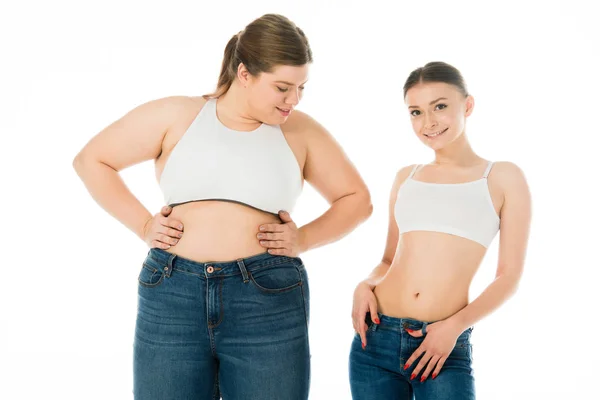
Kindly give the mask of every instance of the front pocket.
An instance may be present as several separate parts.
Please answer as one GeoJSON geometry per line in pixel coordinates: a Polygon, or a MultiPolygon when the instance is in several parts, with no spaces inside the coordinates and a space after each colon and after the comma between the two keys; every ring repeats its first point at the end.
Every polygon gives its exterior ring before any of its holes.
{"type": "Polygon", "coordinates": [[[156,268],[151,266],[144,262],[138,277],[139,284],[145,287],[155,287],[159,285],[163,281],[164,275],[162,271],[156,268]]]}
{"type": "Polygon", "coordinates": [[[261,291],[267,293],[283,293],[302,285],[302,277],[297,267],[291,263],[283,263],[278,265],[262,268],[248,273],[253,284],[261,291]]]}

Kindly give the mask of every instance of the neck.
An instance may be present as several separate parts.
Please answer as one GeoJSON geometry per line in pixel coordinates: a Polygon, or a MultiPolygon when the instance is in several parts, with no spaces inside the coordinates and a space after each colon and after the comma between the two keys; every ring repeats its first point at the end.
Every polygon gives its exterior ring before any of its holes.
{"type": "Polygon", "coordinates": [[[234,129],[248,131],[255,130],[262,122],[251,116],[251,108],[247,98],[247,94],[244,89],[240,87],[239,83],[235,81],[224,95],[218,98],[217,103],[217,116],[222,123],[234,129]]]}
{"type": "Polygon", "coordinates": [[[434,164],[440,165],[463,166],[470,166],[483,160],[475,153],[468,142],[465,131],[457,139],[440,150],[436,150],[434,164]]]}

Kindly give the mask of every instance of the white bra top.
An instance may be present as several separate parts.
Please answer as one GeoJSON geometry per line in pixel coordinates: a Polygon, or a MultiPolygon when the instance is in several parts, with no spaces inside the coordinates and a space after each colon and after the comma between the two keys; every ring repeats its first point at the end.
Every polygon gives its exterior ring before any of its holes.
{"type": "Polygon", "coordinates": [[[159,182],[166,204],[173,206],[193,201],[208,200],[220,200],[237,202],[261,210],[276,214],[281,210],[291,212],[302,190],[303,180],[298,163],[279,126],[263,124],[253,131],[236,131],[225,126],[217,119],[216,98],[207,101],[192,123],[172,151],[166,162],[159,182]]]}
{"type": "Polygon", "coordinates": [[[395,219],[400,233],[412,231],[431,231],[447,233],[463,237],[479,243],[487,248],[490,244],[499,230],[500,220],[494,208],[488,187],[487,178],[493,164],[491,161],[481,179],[463,183],[430,183],[416,180],[412,178],[420,165],[415,166],[408,177],[399,188],[395,205],[395,219]]]}

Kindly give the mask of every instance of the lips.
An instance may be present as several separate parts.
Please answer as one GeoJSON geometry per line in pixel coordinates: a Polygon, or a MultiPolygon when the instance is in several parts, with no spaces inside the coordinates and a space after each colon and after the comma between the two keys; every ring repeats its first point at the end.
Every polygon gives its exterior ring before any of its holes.
{"type": "Polygon", "coordinates": [[[443,134],[449,129],[447,128],[444,129],[439,131],[429,133],[425,133],[424,135],[429,138],[434,138],[443,134]]]}

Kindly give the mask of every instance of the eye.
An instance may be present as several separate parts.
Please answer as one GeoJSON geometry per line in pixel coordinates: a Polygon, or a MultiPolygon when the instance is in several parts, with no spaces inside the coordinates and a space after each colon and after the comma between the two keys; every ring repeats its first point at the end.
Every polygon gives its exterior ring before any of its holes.
{"type": "Polygon", "coordinates": [[[299,89],[303,91],[305,88],[304,86],[300,86],[299,89]]]}
{"type": "Polygon", "coordinates": [[[447,105],[442,103],[440,103],[436,105],[435,110],[441,110],[447,108],[447,105]]]}
{"type": "Polygon", "coordinates": [[[420,115],[420,111],[418,110],[412,110],[410,114],[415,117],[419,115],[420,115]]]}
{"type": "Polygon", "coordinates": [[[282,88],[278,86],[277,85],[277,89],[281,92],[286,92],[289,90],[286,88],[282,88]]]}

